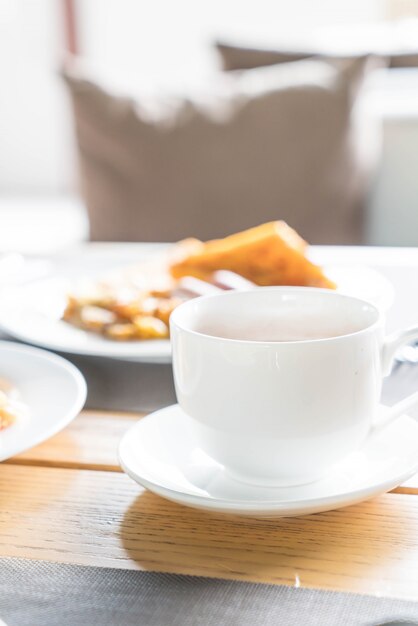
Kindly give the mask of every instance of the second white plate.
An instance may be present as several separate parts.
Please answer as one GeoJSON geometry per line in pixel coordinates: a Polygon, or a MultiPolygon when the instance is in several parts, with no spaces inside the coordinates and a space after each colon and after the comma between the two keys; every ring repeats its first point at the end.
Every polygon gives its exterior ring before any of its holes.
{"type": "Polygon", "coordinates": [[[74,365],[60,357],[40,349],[0,340],[0,377],[8,380],[16,389],[18,401],[22,403],[22,414],[17,417],[15,423],[0,432],[0,462],[22,452],[44,441],[65,427],[82,410],[86,397],[86,384],[81,374],[74,365]]]}
{"type": "MultiPolygon", "coordinates": [[[[9,335],[22,341],[60,352],[154,363],[171,363],[171,349],[169,340],[117,342],[105,338],[100,335],[76,328],[61,320],[66,301],[66,295],[74,284],[74,274],[70,276],[57,276],[31,282],[16,287],[3,290],[0,307],[0,328],[9,335]]],[[[392,305],[394,291],[391,283],[381,274],[371,268],[359,267],[352,268],[344,267],[330,267],[325,271],[338,285],[338,292],[368,300],[385,311],[392,305]]]]}

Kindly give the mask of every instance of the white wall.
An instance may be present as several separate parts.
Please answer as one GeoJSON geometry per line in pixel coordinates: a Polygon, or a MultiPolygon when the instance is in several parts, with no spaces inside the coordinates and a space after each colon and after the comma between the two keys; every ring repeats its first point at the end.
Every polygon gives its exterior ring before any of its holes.
{"type": "Polygon", "coordinates": [[[382,19],[387,13],[387,0],[175,0],[153,0],[149,2],[133,0],[78,0],[79,13],[82,18],[82,40],[83,53],[95,63],[108,67],[117,66],[136,73],[138,81],[167,83],[170,79],[177,84],[193,80],[193,76],[209,70],[212,65],[214,56],[212,46],[214,40],[221,37],[252,43],[274,43],[298,36],[303,39],[303,31],[308,35],[313,29],[333,24],[367,23],[382,19]]]}
{"type": "Polygon", "coordinates": [[[59,0],[0,0],[0,74],[1,78],[0,103],[0,193],[56,192],[69,189],[73,185],[74,171],[71,147],[71,131],[63,86],[57,75],[62,47],[60,4],[59,0]]]}
{"type": "MultiPolygon", "coordinates": [[[[210,46],[215,37],[233,37],[268,42],[276,39],[281,34],[333,23],[367,22],[380,18],[386,11],[386,0],[212,0],[78,0],[77,7],[82,26],[81,39],[83,52],[96,65],[106,68],[112,66],[137,78],[138,84],[174,84],[178,88],[209,69],[214,59],[210,46]]],[[[61,0],[0,0],[0,171],[0,194],[54,193],[73,189],[75,180],[71,124],[64,87],[57,75],[63,47],[61,0]]]]}

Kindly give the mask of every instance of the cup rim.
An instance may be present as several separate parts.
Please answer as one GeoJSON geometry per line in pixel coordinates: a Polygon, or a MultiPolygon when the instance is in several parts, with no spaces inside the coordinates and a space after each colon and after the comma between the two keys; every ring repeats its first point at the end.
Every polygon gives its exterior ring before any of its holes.
{"type": "Polygon", "coordinates": [[[276,346],[316,344],[351,338],[368,332],[378,327],[382,319],[382,312],[373,304],[364,299],[349,295],[339,293],[333,290],[324,288],[297,286],[261,286],[251,290],[245,289],[224,291],[226,292],[206,295],[186,301],[175,308],[170,317],[170,328],[174,327],[189,334],[208,340],[233,344],[276,346]],[[307,293],[322,294],[328,297],[336,297],[351,301],[355,301],[370,308],[376,315],[376,320],[364,328],[352,332],[334,336],[311,339],[292,340],[282,341],[265,341],[249,339],[241,339],[231,338],[213,335],[194,330],[179,322],[177,319],[184,309],[192,306],[196,300],[203,301],[214,299],[233,297],[239,294],[252,292],[256,294],[257,290],[270,291],[274,292],[307,293]]]}

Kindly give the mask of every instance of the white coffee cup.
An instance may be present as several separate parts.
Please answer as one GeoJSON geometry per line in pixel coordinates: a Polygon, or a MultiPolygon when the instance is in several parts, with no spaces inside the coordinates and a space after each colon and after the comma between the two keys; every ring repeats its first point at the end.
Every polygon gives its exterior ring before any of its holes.
{"type": "Polygon", "coordinates": [[[224,293],[195,299],[179,306],[171,316],[171,330],[174,377],[178,402],[196,430],[201,448],[237,479],[254,484],[288,486],[312,482],[324,476],[336,463],[361,446],[371,433],[392,421],[418,401],[418,392],[378,416],[382,378],[390,373],[394,355],[398,346],[418,337],[418,326],[385,338],[382,314],[370,303],[325,289],[286,287],[274,287],[224,293]]]}

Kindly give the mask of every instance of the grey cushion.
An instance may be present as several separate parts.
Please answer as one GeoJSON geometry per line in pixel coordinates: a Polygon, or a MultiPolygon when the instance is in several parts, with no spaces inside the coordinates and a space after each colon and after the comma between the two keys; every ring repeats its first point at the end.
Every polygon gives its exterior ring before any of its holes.
{"type": "Polygon", "coordinates": [[[207,89],[207,96],[179,99],[167,106],[145,107],[143,101],[117,95],[89,77],[73,63],[64,72],[72,99],[79,152],[82,187],[89,214],[92,240],[113,240],[172,241],[191,235],[203,239],[218,237],[270,220],[284,219],[312,243],[359,243],[362,239],[362,210],[378,148],[377,135],[356,104],[364,76],[375,61],[365,57],[339,64],[316,60],[299,61],[230,75],[221,73],[207,89]]]}

